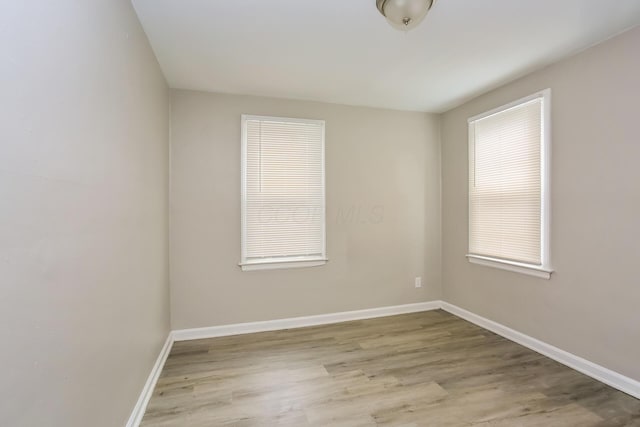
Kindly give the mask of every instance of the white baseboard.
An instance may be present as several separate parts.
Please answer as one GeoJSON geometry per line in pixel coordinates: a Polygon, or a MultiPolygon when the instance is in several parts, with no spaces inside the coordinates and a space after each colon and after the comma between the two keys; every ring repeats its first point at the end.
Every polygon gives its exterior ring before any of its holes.
{"type": "Polygon", "coordinates": [[[152,395],[156,384],[161,373],[174,341],[172,332],[170,332],[145,384],[131,415],[125,427],[138,427],[141,422],[150,399],[152,395]]]}
{"type": "Polygon", "coordinates": [[[441,309],[539,353],[636,398],[640,399],[640,382],[589,361],[505,326],[443,301],[432,301],[419,303],[301,317],[245,323],[171,331],[151,372],[126,427],[138,427],[140,423],[174,341],[182,341],[287,329],[336,323],[348,321],[382,317],[441,309]]]}
{"type": "Polygon", "coordinates": [[[174,340],[179,341],[227,336],[304,327],[336,323],[348,321],[381,317],[440,309],[440,301],[418,303],[352,311],[282,319],[199,328],[177,330],[173,331],[174,340]]]}
{"type": "Polygon", "coordinates": [[[441,308],[448,312],[528,348],[599,381],[634,397],[640,399],[640,382],[563,350],[488,319],[446,302],[441,302],[441,308]]]}

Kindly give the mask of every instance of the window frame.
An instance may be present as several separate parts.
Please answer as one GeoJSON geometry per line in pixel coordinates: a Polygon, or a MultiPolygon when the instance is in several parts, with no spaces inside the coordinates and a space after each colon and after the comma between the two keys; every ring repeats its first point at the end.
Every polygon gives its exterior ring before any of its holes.
{"type": "Polygon", "coordinates": [[[325,128],[326,124],[324,120],[255,115],[241,114],[241,260],[239,265],[243,271],[264,270],[323,266],[328,261],[326,239],[326,199],[325,128]],[[247,122],[253,120],[274,121],[288,123],[300,123],[321,125],[321,154],[322,206],[321,213],[322,252],[320,256],[284,256],[280,259],[276,257],[267,258],[259,260],[248,260],[246,256],[247,231],[246,227],[247,203],[247,146],[248,142],[247,135],[247,122]]]}
{"type": "Polygon", "coordinates": [[[470,179],[467,180],[468,201],[467,212],[468,219],[467,248],[467,258],[470,263],[502,269],[546,279],[550,279],[553,270],[551,266],[551,155],[551,89],[548,88],[472,117],[468,119],[468,165],[467,169],[469,173],[475,146],[475,135],[473,131],[473,126],[476,121],[501,113],[538,99],[542,100],[541,157],[541,234],[540,238],[541,260],[541,265],[513,261],[477,254],[472,254],[469,248],[471,229],[471,189],[469,185],[470,179]]]}

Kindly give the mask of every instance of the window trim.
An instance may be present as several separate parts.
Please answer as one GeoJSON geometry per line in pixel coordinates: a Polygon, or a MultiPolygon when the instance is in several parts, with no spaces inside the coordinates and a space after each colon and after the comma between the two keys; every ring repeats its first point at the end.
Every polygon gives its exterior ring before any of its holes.
{"type": "Polygon", "coordinates": [[[243,271],[265,270],[322,266],[328,261],[326,247],[326,198],[325,131],[325,121],[322,120],[242,114],[241,119],[241,260],[239,265],[243,271]],[[247,197],[246,187],[247,183],[247,129],[246,122],[251,120],[263,120],[290,123],[318,124],[321,128],[321,163],[322,167],[321,176],[323,192],[322,197],[321,222],[322,244],[322,252],[320,256],[274,257],[257,260],[247,260],[246,253],[247,232],[246,227],[246,219],[247,211],[246,207],[247,197]]]}
{"type": "MultiPolygon", "coordinates": [[[[538,99],[542,99],[541,164],[541,265],[518,262],[510,260],[491,257],[470,253],[466,254],[467,260],[472,263],[512,271],[546,279],[550,279],[552,273],[550,240],[551,236],[551,111],[551,89],[548,88],[472,117],[468,119],[468,164],[470,163],[475,143],[474,133],[472,131],[472,126],[475,121],[509,110],[538,99]]],[[[471,228],[471,218],[469,212],[471,204],[471,191],[467,183],[468,199],[467,213],[468,217],[467,251],[469,246],[471,228]]]]}

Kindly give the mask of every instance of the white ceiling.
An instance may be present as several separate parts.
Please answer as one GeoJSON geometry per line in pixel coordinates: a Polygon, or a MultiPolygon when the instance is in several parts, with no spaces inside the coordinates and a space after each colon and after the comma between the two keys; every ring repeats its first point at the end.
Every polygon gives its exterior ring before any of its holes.
{"type": "Polygon", "coordinates": [[[374,0],[132,0],[170,86],[176,88],[269,96],[408,110],[442,112],[499,85],[615,35],[640,23],[640,0],[439,0],[420,26],[409,33],[402,33],[390,27],[376,9],[374,0]]]}

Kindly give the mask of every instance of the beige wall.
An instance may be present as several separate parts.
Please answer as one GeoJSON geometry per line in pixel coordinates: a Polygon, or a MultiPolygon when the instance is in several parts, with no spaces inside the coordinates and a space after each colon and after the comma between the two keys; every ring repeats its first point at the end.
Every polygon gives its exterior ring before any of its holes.
{"type": "Polygon", "coordinates": [[[171,316],[176,329],[308,315],[443,299],[640,380],[639,288],[634,265],[640,257],[636,228],[640,211],[637,129],[640,28],[490,93],[442,115],[443,242],[441,236],[440,177],[440,119],[434,115],[266,98],[173,91],[170,123],[168,89],[128,0],[64,1],[29,1],[4,3],[0,9],[0,149],[0,328],[2,332],[0,410],[2,425],[109,426],[125,424],[169,329],[167,181],[169,123],[171,127],[171,316]],[[552,259],[556,272],[550,282],[467,263],[465,257],[467,242],[467,118],[546,87],[553,89],[553,202],[552,259]],[[240,272],[240,114],[276,115],[326,120],[328,265],[315,268],[240,272]],[[414,289],[414,276],[423,276],[424,289],[414,289]]]}
{"type": "Polygon", "coordinates": [[[637,231],[640,218],[640,144],[638,137],[640,86],[640,28],[638,28],[478,98],[443,115],[442,130],[443,162],[443,281],[445,300],[631,377],[640,380],[640,283],[637,269],[640,258],[640,236],[637,231]],[[465,257],[467,243],[467,118],[547,87],[552,89],[552,263],[556,271],[548,281],[468,263],[465,257]]]}
{"type": "Polygon", "coordinates": [[[4,426],[123,426],[130,414],[168,332],[167,215],[168,90],[129,0],[2,1],[0,13],[0,326],[2,346],[0,353],[0,423],[4,426]]]}
{"type": "Polygon", "coordinates": [[[319,314],[433,300],[440,297],[440,185],[438,117],[423,114],[256,97],[224,95],[185,91],[172,91],[171,194],[171,285],[172,327],[178,329],[319,314]],[[327,243],[329,262],[321,267],[267,271],[242,272],[237,265],[240,259],[240,114],[250,114],[321,119],[326,121],[327,243]],[[423,276],[424,288],[414,289],[414,276],[423,276]]]}

